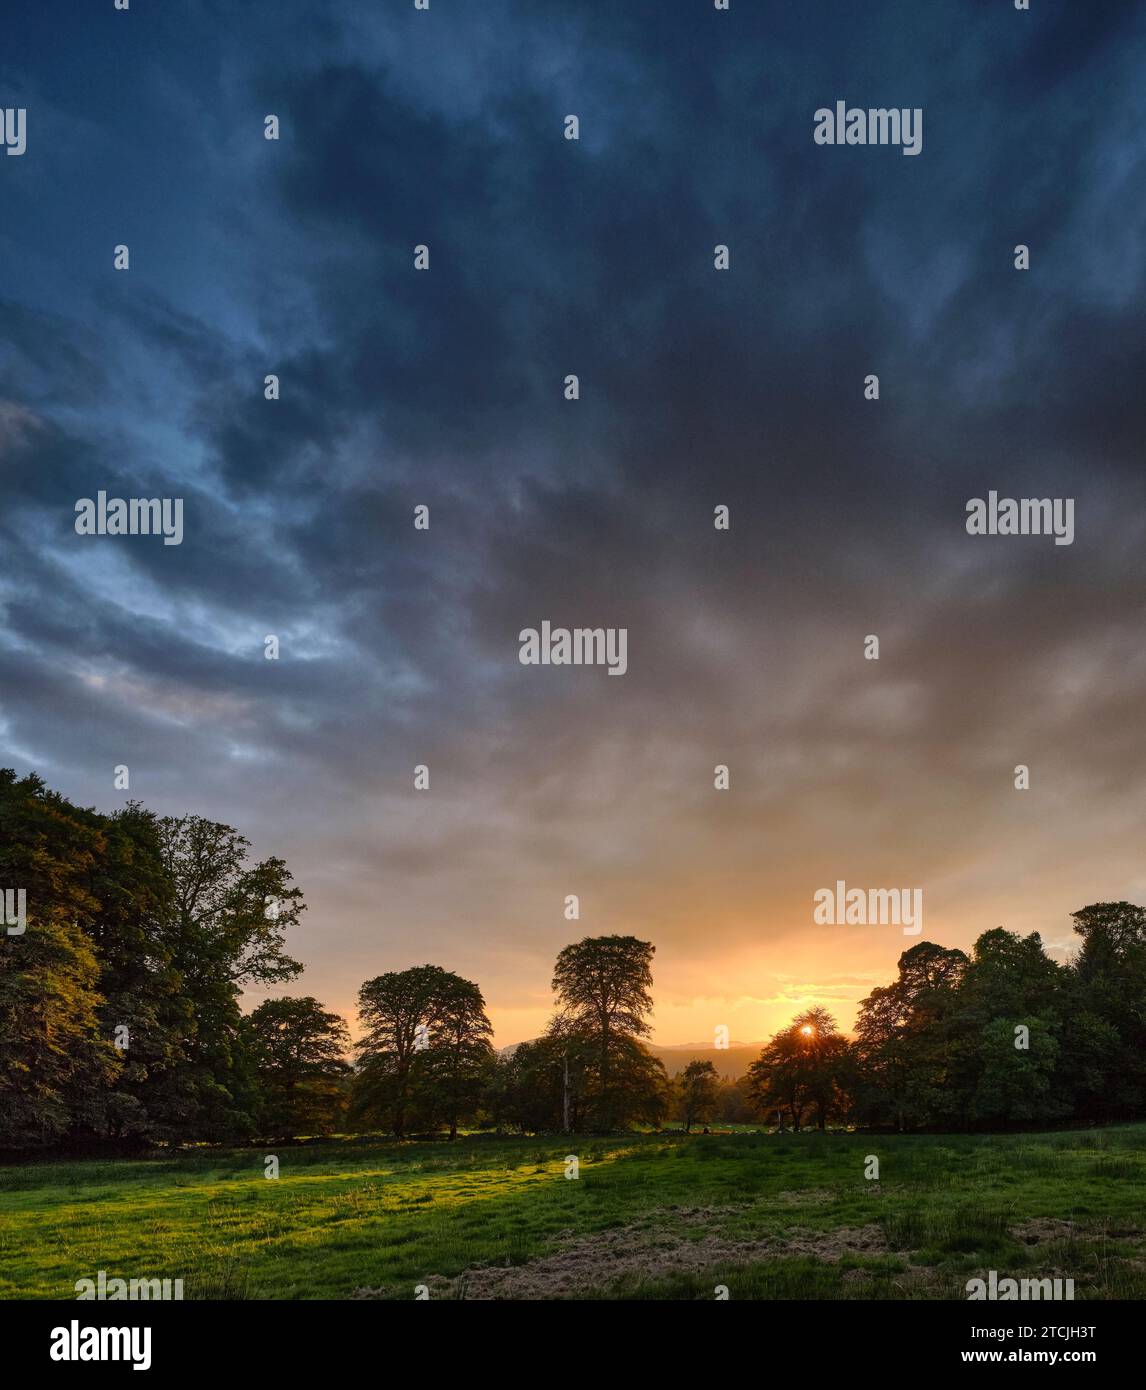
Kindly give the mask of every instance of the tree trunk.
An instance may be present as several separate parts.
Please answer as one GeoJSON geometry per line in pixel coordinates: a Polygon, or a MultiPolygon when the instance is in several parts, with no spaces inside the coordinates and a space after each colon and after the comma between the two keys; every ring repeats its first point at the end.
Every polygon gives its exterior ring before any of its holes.
{"type": "Polygon", "coordinates": [[[603,1024],[602,1037],[602,1051],[600,1075],[602,1110],[606,1128],[611,1127],[611,1117],[608,1100],[608,1076],[609,1032],[607,1018],[603,1024]]]}

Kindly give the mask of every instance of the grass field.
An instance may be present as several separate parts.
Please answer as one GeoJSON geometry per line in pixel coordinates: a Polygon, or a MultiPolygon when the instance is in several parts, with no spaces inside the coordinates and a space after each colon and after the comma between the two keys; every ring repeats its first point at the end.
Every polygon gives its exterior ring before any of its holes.
{"type": "Polygon", "coordinates": [[[80,1277],[182,1277],[187,1298],[412,1298],[421,1283],[433,1298],[704,1298],[724,1283],[736,1298],[965,1298],[966,1279],[993,1267],[1001,1277],[1073,1277],[1076,1299],[1146,1298],[1146,1125],[1092,1131],[1013,1136],[643,1135],[603,1140],[465,1138],[454,1144],[336,1142],[278,1150],[280,1179],[264,1178],[263,1151],[231,1150],[138,1161],[48,1163],[0,1167],[0,1296],[73,1298],[80,1277]],[[879,1156],[880,1181],[863,1177],[868,1154],[879,1156]],[[565,1155],[579,1156],[580,1177],[565,1178],[565,1155]]]}

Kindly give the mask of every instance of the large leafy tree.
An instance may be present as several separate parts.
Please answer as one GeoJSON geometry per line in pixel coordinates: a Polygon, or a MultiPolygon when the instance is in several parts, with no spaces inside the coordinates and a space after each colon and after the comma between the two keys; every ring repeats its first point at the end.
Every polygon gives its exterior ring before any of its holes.
{"type": "Polygon", "coordinates": [[[90,1128],[122,1142],[194,1137],[193,1120],[198,1108],[188,1072],[186,1040],[195,1028],[194,1004],[186,993],[168,935],[172,885],[163,863],[158,819],[136,803],[108,817],[99,817],[105,850],[88,879],[99,907],[84,921],[100,961],[100,1035],[122,1041],[121,1067],[110,1090],[92,1099],[87,1108],[90,1128]]]}
{"type": "Polygon", "coordinates": [[[964,952],[923,941],[900,955],[897,980],[888,986],[878,987],[861,1003],[855,1028],[856,1110],[862,1122],[903,1130],[961,1116],[963,1106],[951,1087],[958,1042],[954,1021],[959,1001],[959,990],[970,961],[964,952]]]}
{"type": "Polygon", "coordinates": [[[100,1026],[99,960],[84,926],[100,909],[89,883],[107,848],[101,830],[60,796],[47,790],[39,776],[17,779],[13,770],[0,770],[0,887],[24,890],[27,920],[22,934],[0,929],[0,1143],[13,1148],[51,1143],[65,1137],[94,1107],[120,1069],[120,1061],[100,1026]]]}
{"type": "MultiPolygon", "coordinates": [[[[498,1060],[491,1081],[488,1106],[499,1128],[515,1128],[525,1132],[554,1132],[577,1133],[600,1128],[599,1042],[591,1031],[560,1015],[555,1018],[541,1038],[520,1045],[498,1060]]],[[[636,1039],[617,1037],[611,1045],[611,1079],[613,1112],[627,1122],[658,1124],[668,1109],[668,1085],[662,1063],[636,1039]]]]}
{"type": "Polygon", "coordinates": [[[519,1130],[526,1134],[562,1130],[563,1094],[563,1056],[561,1046],[548,1037],[520,1043],[496,1059],[488,1093],[488,1103],[492,1117],[499,1130],[519,1130]]]}
{"type": "Polygon", "coordinates": [[[109,1087],[121,1062],[111,1044],[101,1036],[99,1025],[98,963],[90,942],[80,928],[66,922],[49,910],[44,916],[29,911],[25,934],[15,937],[0,935],[0,1145],[17,1148],[37,1146],[63,1139],[109,1087]]]}
{"type": "Polygon", "coordinates": [[[303,967],[285,951],[285,931],[298,923],[306,905],[283,860],[272,857],[254,864],[247,863],[248,841],[231,827],[196,816],[163,819],[157,824],[163,861],[172,889],[164,932],[185,996],[192,1006],[193,1024],[187,1035],[185,1073],[194,1092],[196,1111],[192,1123],[201,1138],[231,1139],[251,1131],[256,1100],[253,1068],[241,1029],[240,993],[244,986],[280,983],[296,977],[303,967]]]}
{"type": "Polygon", "coordinates": [[[29,924],[24,936],[0,935],[0,1143],[233,1137],[248,1131],[256,1096],[240,1033],[239,993],[245,985],[289,979],[301,968],[284,951],[284,932],[300,918],[302,899],[281,859],[247,864],[247,842],[231,828],[195,817],[160,820],[134,802],[109,816],[73,805],[33,775],[22,779],[0,770],[0,883],[25,890],[29,924]]]}
{"type": "Polygon", "coordinates": [[[492,1032],[477,985],[439,967],[430,964],[385,974],[364,983],[359,992],[359,1013],[366,1030],[358,1045],[358,1067],[352,1092],[351,1115],[357,1123],[383,1119],[399,1139],[405,1137],[410,1119],[433,1125],[443,1115],[455,1135],[459,1118],[468,1106],[476,1102],[479,1079],[492,1060],[488,1039],[492,1032]]]}
{"type": "Polygon", "coordinates": [[[985,1024],[978,1038],[976,1076],[969,1114],[978,1122],[993,1127],[1046,1122],[1069,1114],[1070,1099],[1059,1091],[1055,1083],[1060,1050],[1054,1021],[1044,1016],[1028,1015],[1017,1024],[1012,1018],[996,1018],[985,1024]],[[1026,1029],[1021,1046],[1017,1046],[1016,1025],[1026,1029]]]}
{"type": "Polygon", "coordinates": [[[491,1041],[492,1027],[486,1014],[483,996],[478,986],[455,975],[447,975],[438,997],[427,1056],[423,1092],[428,1108],[448,1125],[450,1140],[456,1139],[460,1122],[473,1118],[489,1085],[494,1057],[491,1041]]]}
{"type": "Polygon", "coordinates": [[[813,1118],[819,1128],[824,1129],[829,1121],[843,1119],[848,1111],[851,1065],[849,1046],[831,1014],[818,1006],[799,1014],[788,1027],[775,1034],[748,1071],[750,1093],[760,1113],[766,1115],[775,1110],[785,1113],[794,1130],[799,1131],[807,1118],[813,1118]]]}
{"type": "Polygon", "coordinates": [[[332,1133],[345,1103],[342,1082],[349,1072],[350,1039],[345,1023],[337,1014],[325,1010],[317,999],[309,996],[300,998],[284,997],[266,1000],[244,1019],[248,1053],[253,1062],[259,1090],[258,1131],[267,1138],[332,1133]]]}
{"type": "Polygon", "coordinates": [[[692,1060],[674,1079],[680,1118],[684,1123],[687,1134],[695,1123],[707,1123],[716,1111],[719,1096],[720,1082],[714,1063],[710,1060],[692,1060]]]}
{"type": "Polygon", "coordinates": [[[971,961],[961,980],[954,1026],[959,1043],[953,1050],[952,1093],[960,1098],[967,1115],[982,1124],[1002,1125],[1053,1120],[1070,1112],[1070,1100],[1056,1083],[1065,994],[1066,972],[1046,955],[1038,932],[1023,937],[998,927],[981,935],[974,944],[971,961]]]}
{"type": "MultiPolygon", "coordinates": [[[[598,1127],[637,1124],[659,1126],[668,1111],[670,1086],[663,1062],[635,1037],[625,1035],[614,1039],[611,1051],[611,1068],[609,1079],[608,1108],[603,1110],[595,1107],[590,1111],[598,1127]]],[[[599,1054],[594,1054],[590,1077],[597,1079],[596,1065],[599,1054]]],[[[599,1084],[591,1094],[602,1095],[599,1084]]]]}
{"type": "Polygon", "coordinates": [[[1074,964],[1074,976],[1064,1031],[1063,1064],[1076,1087],[1078,1109],[1089,1117],[1103,1119],[1146,1114],[1146,909],[1126,901],[1095,903],[1072,914],[1075,930],[1083,942],[1074,964]]]}
{"type": "Polygon", "coordinates": [[[651,963],[656,947],[635,937],[614,935],[585,939],[562,950],[557,959],[552,985],[557,997],[562,1023],[590,1043],[595,1059],[592,1099],[592,1123],[601,1130],[612,1129],[636,1117],[643,1118],[663,1107],[664,1068],[638,1041],[651,1033],[652,987],[651,963]]]}
{"type": "Polygon", "coordinates": [[[491,1114],[500,1129],[518,1129],[524,1132],[581,1132],[591,1107],[596,1049],[587,1033],[559,1016],[553,1020],[541,1038],[519,1044],[498,1058],[491,1080],[489,1099],[491,1114]]]}

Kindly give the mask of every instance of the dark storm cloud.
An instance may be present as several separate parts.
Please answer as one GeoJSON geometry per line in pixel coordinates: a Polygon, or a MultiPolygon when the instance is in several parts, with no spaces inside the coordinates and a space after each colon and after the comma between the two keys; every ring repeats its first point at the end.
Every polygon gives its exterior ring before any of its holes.
{"type": "Polygon", "coordinates": [[[477,905],[483,933],[502,946],[547,957],[564,923],[521,948],[520,925],[578,872],[631,924],[654,907],[667,939],[689,954],[690,873],[747,940],[737,883],[789,909],[833,856],[951,883],[950,910],[979,901],[968,865],[1004,825],[1019,856],[1040,864],[1071,818],[1057,802],[1041,826],[1010,824],[1009,768],[1023,760],[1052,771],[1116,850],[1142,810],[1134,770],[1144,671],[1133,651],[1142,616],[1142,290],[1144,18],[1131,7],[1094,5],[1033,16],[969,6],[621,6],[580,14],[574,5],[436,3],[425,16],[406,6],[198,5],[59,35],[33,10],[12,49],[33,114],[28,161],[0,160],[5,200],[31,190],[3,235],[3,656],[24,678],[4,685],[1,728],[18,766],[33,760],[61,790],[106,804],[113,763],[134,763],[164,808],[216,813],[286,849],[331,922],[320,984],[346,998],[368,953],[359,915],[373,888],[385,901],[387,966],[477,905]],[[627,677],[520,667],[516,634],[542,621],[630,628],[627,677]],[[73,502],[99,489],[186,499],[185,544],[74,536],[73,502]],[[1077,498],[1076,544],[967,538],[964,505],[989,491],[1077,498]],[[924,107],[924,153],[814,146],[812,112],[833,102],[924,107]],[[433,812],[405,793],[415,761],[434,767],[433,812]],[[738,800],[712,808],[711,768],[730,762],[738,800]],[[86,107],[69,81],[95,49],[115,57],[89,73],[86,107]],[[115,277],[109,248],[130,240],[138,269],[115,277]],[[867,632],[884,641],[879,665],[859,659],[867,632]],[[733,508],[729,534],[712,531],[714,504],[733,508]],[[281,635],[284,660],[262,660],[265,634],[281,635]],[[413,531],[414,504],[432,506],[431,532],[413,531]],[[731,273],[712,270],[714,244],[731,247],[731,273]],[[566,113],[580,114],[581,142],[560,138],[566,113]],[[1032,270],[1011,268],[1016,243],[1032,246],[1032,270]],[[262,141],[262,115],[274,111],[283,139],[262,141]],[[413,271],[414,244],[430,245],[431,272],[413,271]],[[881,402],[862,399],[867,372],[881,376],[881,402]],[[581,376],[581,401],[561,398],[568,372],[581,376]],[[281,400],[263,400],[265,374],[280,376],[281,400]]]}

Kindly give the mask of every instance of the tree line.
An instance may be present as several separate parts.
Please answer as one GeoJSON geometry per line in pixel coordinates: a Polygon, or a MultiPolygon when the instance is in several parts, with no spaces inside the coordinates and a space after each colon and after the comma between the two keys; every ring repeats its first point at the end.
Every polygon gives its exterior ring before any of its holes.
{"type": "Polygon", "coordinates": [[[497,1054],[480,986],[433,964],[383,974],[363,983],[357,998],[361,1035],[353,1047],[345,1021],[312,997],[276,996],[243,1013],[243,988],[289,983],[303,968],[286,951],[286,932],[300,923],[306,905],[283,860],[249,861],[249,843],[231,827],[197,817],[159,817],[134,802],[109,815],[75,806],[31,775],[0,771],[0,888],[26,891],[26,926],[15,933],[0,924],[0,1146],[8,1150],[307,1137],[339,1132],[457,1135],[464,1127],[526,1132],[612,1132],[625,1127],[757,1122],[792,1129],[852,1125],[901,1131],[1090,1122],[1146,1116],[1146,910],[1125,902],[1096,904],[1073,914],[1080,949],[1065,966],[1048,957],[1038,934],[986,931],[969,953],[923,941],[901,954],[897,979],[863,999],[851,1038],[823,1007],[807,1010],[772,1037],[743,1077],[722,1080],[711,1061],[695,1060],[671,1078],[650,1048],[653,944],[628,935],[587,938],[560,951],[554,969],[555,1012],[542,1037],[497,1054]]]}

